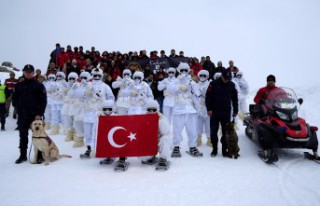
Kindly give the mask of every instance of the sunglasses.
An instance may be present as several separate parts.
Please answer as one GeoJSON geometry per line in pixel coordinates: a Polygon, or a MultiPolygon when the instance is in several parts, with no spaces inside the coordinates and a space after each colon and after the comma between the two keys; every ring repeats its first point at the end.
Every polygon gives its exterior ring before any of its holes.
{"type": "Polygon", "coordinates": [[[180,72],[188,72],[188,70],[186,69],[181,69],[180,72]]]}
{"type": "Polygon", "coordinates": [[[70,78],[67,80],[77,80],[74,78],[70,78]]]}
{"type": "Polygon", "coordinates": [[[59,75],[55,76],[58,78],[62,78],[64,76],[59,75]]]}
{"type": "Polygon", "coordinates": [[[114,109],[110,108],[104,108],[101,110],[106,111],[112,111],[114,109]]]}
{"type": "Polygon", "coordinates": [[[204,75],[199,75],[199,77],[203,77],[206,78],[208,76],[204,75]]]}
{"type": "Polygon", "coordinates": [[[130,74],[126,73],[122,74],[125,76],[130,76],[130,74]]]}
{"type": "Polygon", "coordinates": [[[157,109],[155,108],[148,108],[147,111],[150,112],[157,112],[157,109]]]}
{"type": "Polygon", "coordinates": [[[93,75],[94,78],[99,77],[101,77],[101,75],[93,75]]]}
{"type": "Polygon", "coordinates": [[[51,77],[47,79],[51,80],[54,80],[56,78],[53,77],[51,77]]]}
{"type": "Polygon", "coordinates": [[[87,77],[81,77],[81,79],[87,79],[87,77]]]}
{"type": "Polygon", "coordinates": [[[174,72],[168,72],[168,74],[174,74],[174,72]]]}
{"type": "Polygon", "coordinates": [[[134,79],[141,80],[141,77],[134,77],[134,79]]]}
{"type": "Polygon", "coordinates": [[[242,77],[242,75],[236,75],[236,77],[242,77]]]}

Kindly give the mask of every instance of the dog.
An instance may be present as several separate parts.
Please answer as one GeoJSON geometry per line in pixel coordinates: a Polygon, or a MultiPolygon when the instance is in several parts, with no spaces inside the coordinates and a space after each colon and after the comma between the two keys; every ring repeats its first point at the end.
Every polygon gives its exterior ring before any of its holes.
{"type": "Polygon", "coordinates": [[[231,159],[233,156],[236,160],[240,155],[239,154],[240,149],[238,145],[238,136],[235,129],[235,122],[233,121],[226,124],[226,139],[228,151],[228,155],[231,159]]]}
{"type": "Polygon", "coordinates": [[[41,120],[36,120],[31,123],[31,129],[33,133],[32,138],[32,143],[34,147],[34,164],[38,163],[37,162],[37,155],[39,150],[45,154],[45,165],[49,165],[50,160],[52,162],[57,160],[63,157],[67,158],[71,158],[71,156],[69,155],[61,155],[59,154],[59,150],[55,143],[48,136],[44,129],[45,126],[43,121],[41,120]]]}

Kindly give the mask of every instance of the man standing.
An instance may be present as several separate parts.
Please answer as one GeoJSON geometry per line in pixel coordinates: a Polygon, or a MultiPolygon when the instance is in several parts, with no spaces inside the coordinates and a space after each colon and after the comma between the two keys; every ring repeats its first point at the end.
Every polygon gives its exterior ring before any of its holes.
{"type": "Polygon", "coordinates": [[[231,70],[224,69],[220,78],[215,80],[211,82],[207,90],[206,95],[206,99],[205,99],[208,115],[211,117],[210,122],[211,135],[211,140],[213,148],[211,155],[213,157],[217,156],[218,142],[218,135],[217,135],[219,127],[219,122],[222,129],[222,135],[221,139],[222,147],[222,155],[225,156],[227,155],[226,130],[226,123],[230,122],[231,110],[231,102],[232,104],[233,112],[232,116],[235,118],[238,112],[238,96],[237,91],[234,84],[231,80],[231,70]]]}
{"type": "MultiPolygon", "coordinates": [[[[20,152],[20,156],[15,163],[18,164],[27,161],[28,134],[29,127],[34,120],[38,120],[42,119],[46,107],[47,101],[46,91],[44,86],[36,80],[34,78],[34,68],[31,64],[26,64],[23,69],[24,80],[16,84],[15,90],[12,97],[13,105],[16,108],[18,116],[18,125],[20,140],[19,144],[20,152]]],[[[37,156],[42,156],[40,152],[37,156]]]]}
{"type": "Polygon", "coordinates": [[[6,86],[1,84],[1,78],[0,81],[0,119],[1,127],[1,131],[4,131],[5,130],[6,114],[6,109],[5,105],[6,101],[6,96],[8,92],[7,88],[6,87],[6,86]]]}
{"type": "MultiPolygon", "coordinates": [[[[12,95],[14,91],[15,86],[18,82],[18,79],[15,78],[15,73],[13,72],[10,73],[10,78],[6,79],[4,83],[4,84],[6,87],[8,91],[6,102],[6,116],[10,115],[9,114],[10,104],[11,106],[12,95]]],[[[16,119],[16,112],[14,109],[13,114],[13,118],[16,119]]]]}

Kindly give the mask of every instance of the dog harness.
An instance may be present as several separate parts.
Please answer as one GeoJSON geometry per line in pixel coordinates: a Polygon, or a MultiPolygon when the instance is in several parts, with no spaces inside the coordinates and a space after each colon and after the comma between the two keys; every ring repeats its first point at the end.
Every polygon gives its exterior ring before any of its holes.
{"type": "Polygon", "coordinates": [[[52,142],[52,140],[47,136],[45,137],[31,137],[34,138],[38,139],[45,138],[43,139],[47,140],[49,146],[52,142]]]}

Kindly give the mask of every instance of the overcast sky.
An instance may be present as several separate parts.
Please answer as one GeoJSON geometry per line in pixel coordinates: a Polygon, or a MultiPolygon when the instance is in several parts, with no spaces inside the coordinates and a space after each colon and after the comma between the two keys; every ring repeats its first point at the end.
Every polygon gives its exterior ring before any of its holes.
{"type": "Polygon", "coordinates": [[[278,85],[293,87],[316,82],[320,73],[319,59],[320,37],[320,1],[316,0],[214,0],[181,0],[176,1],[168,0],[127,0],[110,1],[106,0],[56,0],[52,1],[32,0],[0,0],[1,11],[0,16],[1,34],[0,45],[0,61],[11,61],[16,67],[21,68],[29,62],[37,68],[46,69],[49,59],[49,55],[58,41],[63,46],[69,45],[74,46],[83,45],[85,50],[92,46],[101,51],[105,50],[126,52],[130,50],[165,50],[168,54],[173,47],[178,51],[183,50],[185,55],[199,57],[209,55],[215,63],[220,60],[226,65],[231,58],[243,73],[254,89],[265,84],[265,77],[271,73],[276,74],[278,85]]]}

